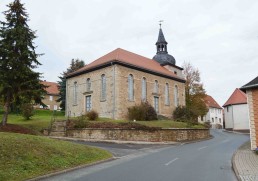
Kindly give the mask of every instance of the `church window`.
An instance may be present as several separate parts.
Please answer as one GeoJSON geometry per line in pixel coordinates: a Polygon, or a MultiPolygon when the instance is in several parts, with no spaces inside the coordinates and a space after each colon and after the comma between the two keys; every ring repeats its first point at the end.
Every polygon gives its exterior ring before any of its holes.
{"type": "Polygon", "coordinates": [[[154,85],[154,93],[158,93],[159,91],[159,87],[158,82],[159,81],[155,80],[154,85]]]}
{"type": "Polygon", "coordinates": [[[133,101],[134,99],[134,81],[133,76],[131,73],[128,77],[128,97],[129,101],[133,101]]]}
{"type": "Polygon", "coordinates": [[[91,81],[89,77],[86,81],[86,89],[88,93],[91,89],[91,81]]]}
{"type": "Polygon", "coordinates": [[[169,105],[170,104],[169,97],[169,85],[170,84],[166,83],[165,88],[165,105],[169,105]]]}
{"type": "Polygon", "coordinates": [[[101,98],[102,102],[104,100],[106,100],[106,78],[105,74],[102,74],[101,77],[101,98]]]}
{"type": "Polygon", "coordinates": [[[78,87],[77,82],[74,82],[73,91],[73,104],[76,105],[77,105],[77,85],[78,87]]]}
{"type": "Polygon", "coordinates": [[[147,99],[147,84],[145,76],[142,80],[142,101],[146,101],[147,99]]]}
{"type": "Polygon", "coordinates": [[[174,92],[174,103],[176,107],[179,105],[179,101],[178,92],[178,87],[179,86],[175,85],[174,92]]]}

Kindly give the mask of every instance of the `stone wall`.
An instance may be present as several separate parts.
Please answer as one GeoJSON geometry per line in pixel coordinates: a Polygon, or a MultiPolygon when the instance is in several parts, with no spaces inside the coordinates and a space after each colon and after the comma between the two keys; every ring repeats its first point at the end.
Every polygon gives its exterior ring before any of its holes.
{"type": "Polygon", "coordinates": [[[144,130],[124,129],[92,129],[87,128],[83,129],[73,129],[67,130],[66,135],[69,137],[75,138],[79,138],[91,140],[110,140],[131,141],[135,141],[156,142],[172,142],[189,141],[208,138],[210,137],[210,133],[209,129],[164,129],[152,131],[148,130],[144,130]]]}

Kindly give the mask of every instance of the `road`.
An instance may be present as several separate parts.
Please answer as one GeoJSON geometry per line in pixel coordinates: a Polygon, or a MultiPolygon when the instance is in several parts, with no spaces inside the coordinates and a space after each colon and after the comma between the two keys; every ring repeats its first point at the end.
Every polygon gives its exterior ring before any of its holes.
{"type": "Polygon", "coordinates": [[[46,179],[44,181],[95,181],[234,181],[236,178],[231,167],[231,159],[234,152],[238,147],[249,139],[248,135],[229,133],[223,132],[220,130],[212,130],[211,132],[214,137],[213,139],[195,143],[170,146],[158,148],[160,147],[145,149],[140,149],[136,152],[119,158],[113,161],[73,171],[46,179]]]}

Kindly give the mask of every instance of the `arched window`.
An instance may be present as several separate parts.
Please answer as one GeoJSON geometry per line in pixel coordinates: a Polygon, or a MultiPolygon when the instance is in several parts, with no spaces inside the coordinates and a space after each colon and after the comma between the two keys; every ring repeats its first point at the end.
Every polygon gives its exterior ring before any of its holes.
{"type": "Polygon", "coordinates": [[[76,105],[77,105],[77,82],[74,82],[73,89],[73,104],[76,105]]]}
{"type": "Polygon", "coordinates": [[[106,100],[106,78],[105,74],[102,74],[101,77],[101,100],[106,100]]]}
{"type": "Polygon", "coordinates": [[[142,101],[146,101],[147,99],[147,84],[145,76],[142,80],[142,101]]]}
{"type": "Polygon", "coordinates": [[[165,88],[165,104],[168,105],[170,104],[169,97],[169,87],[168,83],[166,83],[165,88]]]}
{"type": "Polygon", "coordinates": [[[89,77],[86,81],[86,90],[88,93],[91,89],[91,81],[89,77]]]}
{"type": "Polygon", "coordinates": [[[131,73],[128,77],[128,99],[131,101],[135,100],[134,99],[134,83],[133,76],[131,73]]]}
{"type": "Polygon", "coordinates": [[[179,101],[178,92],[178,87],[179,86],[175,85],[174,92],[174,103],[176,107],[179,105],[179,101]]]}
{"type": "Polygon", "coordinates": [[[159,87],[158,82],[159,81],[155,80],[154,85],[154,93],[158,93],[159,91],[159,87]]]}

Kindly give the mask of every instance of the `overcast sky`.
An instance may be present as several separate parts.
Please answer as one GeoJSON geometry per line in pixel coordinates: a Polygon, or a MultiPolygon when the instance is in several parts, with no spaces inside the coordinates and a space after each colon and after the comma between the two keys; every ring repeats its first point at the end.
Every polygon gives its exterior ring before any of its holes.
{"type": "MultiPolygon", "coordinates": [[[[20,0],[24,3],[30,18],[29,25],[32,30],[37,30],[37,38],[34,43],[38,46],[37,52],[46,54],[38,59],[43,64],[38,70],[43,73],[45,81],[59,81],[58,77],[69,65],[72,58],[76,58],[83,59],[87,64],[105,54],[119,47],[152,59],[156,52],[155,46],[158,36],[159,27],[158,20],[164,20],[162,27],[168,46],[168,52],[176,58],[176,65],[182,66],[183,62],[187,61],[200,70],[202,81],[208,94],[215,98],[220,105],[224,104],[234,90],[234,89],[242,86],[258,75],[258,0],[252,0],[167,0],[169,1],[161,0],[93,0],[20,0]]],[[[6,6],[12,0],[1,0],[0,5],[0,11],[8,10],[6,6]]],[[[1,13],[0,20],[4,20],[4,16],[1,13]]]]}

